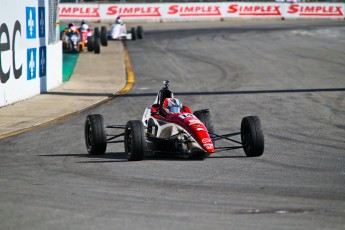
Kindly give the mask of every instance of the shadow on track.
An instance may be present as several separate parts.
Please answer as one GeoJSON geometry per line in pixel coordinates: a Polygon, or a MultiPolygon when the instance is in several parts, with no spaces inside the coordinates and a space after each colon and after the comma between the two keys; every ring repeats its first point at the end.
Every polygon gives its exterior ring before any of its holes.
{"type": "MultiPolygon", "coordinates": [[[[128,162],[125,152],[111,152],[103,155],[99,155],[79,154],[47,154],[39,155],[37,156],[44,157],[76,157],[80,158],[89,159],[90,160],[80,161],[75,163],[111,163],[128,162]]],[[[144,161],[202,161],[202,159],[194,158],[187,158],[179,157],[169,154],[158,154],[160,155],[150,156],[145,156],[144,161]]],[[[217,156],[211,155],[211,156],[204,159],[204,160],[211,159],[231,159],[248,158],[245,156],[241,156],[237,155],[233,156],[217,156]]]]}
{"type": "MultiPolygon", "coordinates": [[[[345,92],[345,88],[318,88],[314,89],[292,89],[270,90],[247,90],[233,91],[199,92],[174,92],[175,95],[190,96],[197,95],[197,96],[220,95],[225,95],[248,94],[268,94],[291,93],[295,93],[318,92],[345,92]]],[[[115,97],[120,96],[116,94],[102,93],[81,93],[75,92],[77,93],[65,92],[48,92],[43,94],[73,96],[102,96],[112,98],[110,97],[115,97]]],[[[144,93],[132,94],[128,94],[120,95],[123,97],[148,97],[146,96],[154,97],[157,95],[157,91],[152,93],[144,93]]]]}

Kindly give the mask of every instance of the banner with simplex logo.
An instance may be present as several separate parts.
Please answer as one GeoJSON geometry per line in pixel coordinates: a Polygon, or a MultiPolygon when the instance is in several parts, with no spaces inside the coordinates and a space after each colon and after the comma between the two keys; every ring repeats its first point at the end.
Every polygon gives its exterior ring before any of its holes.
{"type": "Polygon", "coordinates": [[[201,20],[215,20],[237,18],[253,19],[254,18],[344,18],[345,8],[345,4],[341,3],[287,3],[269,2],[265,3],[257,2],[216,2],[212,3],[168,3],[114,4],[59,4],[59,15],[61,20],[74,20],[78,19],[103,20],[113,20],[118,16],[122,17],[129,21],[178,21],[201,20]]]}

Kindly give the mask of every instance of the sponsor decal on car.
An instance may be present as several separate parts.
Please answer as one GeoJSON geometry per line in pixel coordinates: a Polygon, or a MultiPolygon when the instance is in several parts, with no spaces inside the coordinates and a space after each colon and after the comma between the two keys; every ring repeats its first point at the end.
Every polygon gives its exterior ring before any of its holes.
{"type": "Polygon", "coordinates": [[[189,125],[197,124],[201,123],[200,120],[196,119],[191,119],[187,122],[189,122],[189,125]]]}
{"type": "Polygon", "coordinates": [[[182,119],[192,118],[194,118],[196,117],[192,114],[182,114],[178,116],[182,119]]]}
{"type": "Polygon", "coordinates": [[[203,138],[202,141],[203,144],[210,143],[212,142],[210,138],[203,138]]]}
{"type": "Polygon", "coordinates": [[[307,5],[294,4],[290,5],[287,13],[290,14],[296,14],[300,16],[344,16],[342,11],[342,7],[339,5],[334,5],[336,6],[330,5],[307,5]]]}
{"type": "Polygon", "coordinates": [[[84,17],[99,18],[100,16],[98,7],[76,7],[66,6],[64,7],[60,7],[59,10],[59,17],[80,17],[80,18],[84,17]]]}
{"type": "Polygon", "coordinates": [[[160,17],[161,15],[159,6],[109,6],[107,10],[107,15],[118,15],[122,17],[160,17]]]}
{"type": "Polygon", "coordinates": [[[209,150],[214,148],[213,144],[203,144],[204,147],[209,150]]]}
{"type": "Polygon", "coordinates": [[[169,7],[168,14],[171,15],[178,15],[182,17],[195,16],[221,16],[220,6],[218,5],[172,5],[169,7]]]}
{"type": "Polygon", "coordinates": [[[205,131],[204,126],[202,123],[196,123],[192,125],[193,127],[194,128],[198,131],[205,131]]]}
{"type": "Polygon", "coordinates": [[[228,8],[227,13],[231,14],[235,14],[238,13],[238,15],[243,16],[281,16],[282,14],[280,9],[280,5],[267,5],[269,4],[255,5],[232,4],[228,6],[228,8]]]}

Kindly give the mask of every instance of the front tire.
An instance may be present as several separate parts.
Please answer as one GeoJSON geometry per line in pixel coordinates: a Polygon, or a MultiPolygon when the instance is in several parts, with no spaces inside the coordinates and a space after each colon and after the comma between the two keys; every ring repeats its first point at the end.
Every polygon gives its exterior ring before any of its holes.
{"type": "Polygon", "coordinates": [[[260,119],[256,116],[249,116],[243,118],[241,124],[241,136],[243,148],[245,153],[247,157],[258,157],[262,155],[264,151],[264,138],[263,131],[261,125],[260,119]]]}
{"type": "Polygon", "coordinates": [[[128,121],[125,128],[125,141],[124,145],[127,156],[128,161],[141,161],[144,157],[144,156],[146,149],[146,140],[144,131],[144,127],[143,123],[139,120],[131,120],[133,121],[128,121]]]}
{"type": "Polygon", "coordinates": [[[107,145],[107,140],[103,116],[99,114],[91,114],[87,116],[85,123],[84,129],[85,141],[87,150],[90,155],[101,155],[105,153],[107,145]]]}

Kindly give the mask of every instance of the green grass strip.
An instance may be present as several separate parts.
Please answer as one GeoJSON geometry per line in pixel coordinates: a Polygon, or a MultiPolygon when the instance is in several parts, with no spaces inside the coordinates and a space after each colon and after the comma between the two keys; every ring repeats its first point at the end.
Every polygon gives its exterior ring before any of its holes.
{"type": "MultiPolygon", "coordinates": [[[[64,51],[63,56],[63,64],[62,62],[63,70],[62,72],[63,82],[65,82],[69,81],[70,78],[76,65],[79,55],[79,53],[65,53],[64,51]]],[[[61,32],[64,30],[65,26],[60,26],[60,38],[61,36],[61,32]]]]}
{"type": "Polygon", "coordinates": [[[70,78],[76,65],[77,59],[78,61],[79,53],[63,53],[63,82],[65,82],[69,81],[70,78]]]}

